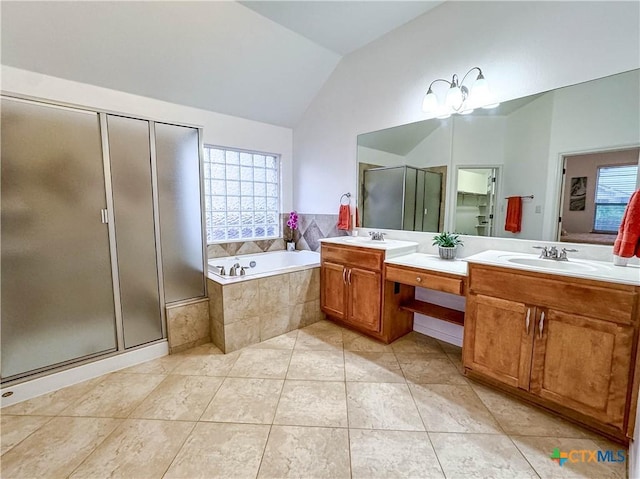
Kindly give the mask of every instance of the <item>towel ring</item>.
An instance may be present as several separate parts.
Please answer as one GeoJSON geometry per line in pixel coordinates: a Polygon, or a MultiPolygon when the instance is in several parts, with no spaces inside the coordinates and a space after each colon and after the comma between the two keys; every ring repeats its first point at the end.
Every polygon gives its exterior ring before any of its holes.
{"type": "Polygon", "coordinates": [[[351,199],[350,201],[351,193],[346,193],[342,195],[340,199],[340,204],[343,205],[350,205],[351,201],[351,199]],[[347,199],[347,203],[343,203],[343,199],[346,197],[347,199]]]}

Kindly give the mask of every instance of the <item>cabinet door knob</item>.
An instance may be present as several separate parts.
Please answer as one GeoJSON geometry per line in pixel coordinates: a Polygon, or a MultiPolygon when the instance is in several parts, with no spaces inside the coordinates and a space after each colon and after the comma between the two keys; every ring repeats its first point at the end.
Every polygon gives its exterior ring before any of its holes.
{"type": "Polygon", "coordinates": [[[417,277],[416,280],[417,282],[421,282],[422,280],[422,278],[421,277],[417,277]]]}

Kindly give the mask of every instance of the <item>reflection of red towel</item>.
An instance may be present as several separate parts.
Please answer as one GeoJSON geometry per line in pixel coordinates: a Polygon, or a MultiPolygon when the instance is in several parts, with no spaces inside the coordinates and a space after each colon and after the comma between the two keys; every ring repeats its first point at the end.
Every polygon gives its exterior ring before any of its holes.
{"type": "Polygon", "coordinates": [[[640,257],[640,189],[633,193],[625,210],[614,246],[613,254],[625,258],[636,256],[640,257]]]}
{"type": "Polygon", "coordinates": [[[341,205],[339,211],[339,216],[337,226],[339,230],[351,230],[351,224],[350,205],[341,205]]]}
{"type": "Polygon", "coordinates": [[[522,211],[522,198],[519,196],[508,197],[507,211],[506,215],[505,230],[513,233],[517,233],[521,231],[522,211]]]}

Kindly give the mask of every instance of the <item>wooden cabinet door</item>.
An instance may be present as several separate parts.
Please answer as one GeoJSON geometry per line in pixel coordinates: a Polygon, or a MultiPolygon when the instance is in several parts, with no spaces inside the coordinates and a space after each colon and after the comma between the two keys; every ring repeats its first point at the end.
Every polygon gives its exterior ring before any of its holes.
{"type": "Polygon", "coordinates": [[[347,271],[343,265],[329,262],[323,262],[321,268],[321,308],[327,315],[342,320],[346,319],[346,275],[347,271]]]}
{"type": "Polygon", "coordinates": [[[535,308],[522,303],[480,295],[470,294],[467,298],[464,338],[464,366],[509,385],[529,390],[535,312],[535,308]]]}
{"type": "Polygon", "coordinates": [[[539,309],[536,322],[531,383],[531,392],[541,397],[590,416],[603,422],[621,428],[624,424],[624,418],[632,351],[633,327],[566,313],[550,309],[539,309]]]}
{"type": "Polygon", "coordinates": [[[381,324],[381,274],[378,272],[369,271],[357,268],[349,268],[347,275],[347,281],[349,286],[348,303],[348,321],[357,326],[372,331],[379,332],[381,324]]]}

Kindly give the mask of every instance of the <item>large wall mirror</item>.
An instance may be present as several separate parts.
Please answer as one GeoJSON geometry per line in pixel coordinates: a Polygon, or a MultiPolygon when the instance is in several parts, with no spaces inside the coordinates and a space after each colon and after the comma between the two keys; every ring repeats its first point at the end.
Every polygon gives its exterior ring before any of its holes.
{"type": "Polygon", "coordinates": [[[611,245],[630,194],[638,187],[638,166],[640,159],[640,69],[628,72],[505,102],[493,110],[477,110],[467,115],[455,115],[446,119],[432,119],[365,134],[358,135],[358,204],[363,227],[435,232],[445,230],[466,234],[540,240],[554,240],[611,245]],[[520,196],[522,210],[519,233],[505,231],[507,197],[520,196]]]}

